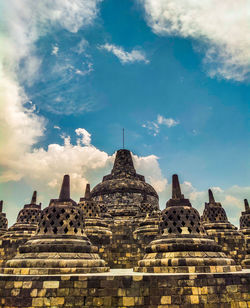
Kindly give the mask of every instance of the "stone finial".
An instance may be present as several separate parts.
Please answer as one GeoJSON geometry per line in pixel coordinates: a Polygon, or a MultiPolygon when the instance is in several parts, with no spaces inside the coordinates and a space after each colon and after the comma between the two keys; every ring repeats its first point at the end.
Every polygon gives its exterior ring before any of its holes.
{"type": "Polygon", "coordinates": [[[32,196],[31,203],[32,204],[36,204],[37,198],[37,191],[34,191],[32,196]]]}
{"type": "Polygon", "coordinates": [[[69,201],[70,199],[70,179],[69,175],[64,175],[63,181],[62,184],[60,193],[59,198],[60,201],[69,201]]]}
{"type": "Polygon", "coordinates": [[[245,209],[245,210],[247,213],[250,209],[249,204],[247,199],[244,199],[245,209]]]}
{"type": "Polygon", "coordinates": [[[212,190],[210,188],[208,191],[209,199],[209,203],[215,203],[215,201],[212,190]]]}
{"type": "Polygon", "coordinates": [[[179,182],[178,175],[176,174],[175,173],[172,177],[172,199],[182,199],[184,197],[181,193],[181,190],[179,182]]]}
{"type": "Polygon", "coordinates": [[[0,213],[2,213],[3,204],[3,200],[1,200],[0,203],[0,213]]]}
{"type": "Polygon", "coordinates": [[[86,184],[85,193],[85,197],[84,195],[85,200],[90,200],[91,198],[90,188],[90,184],[86,184]]]}
{"type": "Polygon", "coordinates": [[[127,174],[135,175],[136,173],[133,162],[131,153],[129,150],[123,149],[121,149],[117,151],[115,160],[113,168],[111,174],[113,175],[117,175],[123,173],[123,172],[127,174]]]}

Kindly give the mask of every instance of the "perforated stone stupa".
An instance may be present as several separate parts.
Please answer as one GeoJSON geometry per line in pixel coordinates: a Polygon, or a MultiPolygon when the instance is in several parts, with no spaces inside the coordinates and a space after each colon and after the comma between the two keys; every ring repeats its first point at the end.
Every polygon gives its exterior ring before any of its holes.
{"type": "Polygon", "coordinates": [[[0,265],[4,266],[5,262],[15,256],[18,250],[18,247],[23,244],[33,235],[34,235],[37,228],[40,217],[41,211],[41,204],[36,204],[37,200],[37,193],[38,192],[34,191],[30,203],[24,205],[23,209],[18,214],[16,223],[12,226],[2,235],[2,239],[0,247],[0,265]]]}
{"type": "Polygon", "coordinates": [[[41,204],[36,204],[37,200],[37,193],[38,192],[34,191],[30,203],[24,205],[23,209],[18,214],[16,223],[8,229],[8,230],[3,237],[4,239],[17,238],[25,238],[27,239],[35,233],[40,218],[41,212],[41,204]]]}
{"type": "Polygon", "coordinates": [[[105,245],[109,244],[112,236],[112,233],[108,226],[108,224],[101,218],[102,216],[100,208],[98,202],[96,201],[91,200],[90,187],[89,183],[88,185],[87,183],[85,193],[85,197],[80,199],[79,206],[83,212],[84,218],[85,228],[85,232],[92,243],[99,246],[105,245]]]}
{"type": "Polygon", "coordinates": [[[222,246],[222,251],[231,256],[235,260],[237,264],[241,264],[245,254],[245,242],[243,234],[237,230],[237,228],[228,221],[227,215],[220,202],[215,202],[215,200],[212,192],[210,188],[208,192],[209,198],[209,202],[205,203],[205,207],[201,219],[204,227],[209,236],[211,236],[218,244],[222,246]]]}
{"type": "Polygon", "coordinates": [[[246,254],[245,258],[242,263],[242,266],[245,268],[250,268],[250,208],[247,199],[244,199],[245,211],[244,210],[241,214],[240,221],[240,231],[244,234],[245,238],[246,250],[246,254]]]}
{"type": "Polygon", "coordinates": [[[101,183],[94,187],[91,193],[92,198],[97,201],[100,200],[107,205],[109,212],[114,216],[135,216],[139,210],[139,206],[143,200],[143,196],[146,195],[148,202],[155,205],[158,209],[158,196],[154,188],[146,182],[144,176],[137,174],[135,170],[130,150],[121,149],[117,151],[113,169],[112,168],[111,174],[104,176],[102,183],[101,183]]]}
{"type": "Polygon", "coordinates": [[[70,197],[70,180],[68,175],[65,175],[63,181],[59,199],[52,199],[48,207],[42,211],[41,218],[36,234],[24,245],[19,248],[20,253],[6,263],[6,267],[4,269],[4,273],[10,273],[41,274],[79,273],[100,272],[104,272],[110,270],[105,265],[105,261],[101,260],[97,252],[99,249],[91,244],[84,231],[83,213],[74,201],[70,197]]]}
{"type": "Polygon", "coordinates": [[[164,230],[161,237],[154,240],[150,243],[146,249],[146,253],[144,257],[134,269],[134,271],[141,272],[152,272],[156,273],[163,272],[177,273],[194,272],[229,272],[241,270],[241,266],[235,265],[235,261],[221,252],[221,247],[213,240],[208,238],[204,229],[200,221],[200,216],[197,210],[193,208],[190,202],[182,195],[177,174],[173,175],[172,184],[172,198],[167,202],[166,207],[162,214],[162,220],[159,226],[164,230]]]}
{"type": "Polygon", "coordinates": [[[1,200],[0,203],[0,237],[7,231],[8,225],[8,221],[6,217],[6,215],[7,214],[3,213],[3,200],[1,200]]]}

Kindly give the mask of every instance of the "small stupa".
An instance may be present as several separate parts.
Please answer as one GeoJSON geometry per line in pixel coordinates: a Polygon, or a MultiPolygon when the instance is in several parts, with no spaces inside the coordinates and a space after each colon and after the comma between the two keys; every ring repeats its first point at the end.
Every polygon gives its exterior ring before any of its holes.
{"type": "Polygon", "coordinates": [[[227,215],[224,209],[220,203],[215,201],[212,190],[210,188],[208,191],[209,198],[209,202],[205,203],[205,207],[201,219],[203,225],[208,235],[212,237],[218,244],[222,246],[222,251],[231,256],[235,260],[237,264],[241,264],[245,254],[244,247],[244,235],[236,229],[238,228],[232,224],[228,220],[227,215]]]}
{"type": "Polygon", "coordinates": [[[3,208],[3,200],[1,200],[0,203],[0,237],[5,233],[6,233],[8,226],[8,221],[6,217],[6,214],[2,212],[3,208]]]}
{"type": "Polygon", "coordinates": [[[244,235],[245,237],[246,253],[244,260],[242,262],[242,266],[245,268],[250,268],[250,208],[247,199],[244,199],[245,211],[244,210],[241,214],[240,221],[240,230],[244,235]]]}
{"type": "Polygon", "coordinates": [[[109,244],[112,236],[112,233],[108,226],[108,225],[101,217],[101,213],[100,208],[98,202],[91,199],[90,184],[86,184],[85,194],[85,198],[80,198],[79,206],[81,209],[83,213],[84,217],[85,228],[85,232],[88,237],[92,243],[98,246],[109,244]]]}
{"type": "Polygon", "coordinates": [[[42,211],[41,218],[36,234],[22,246],[18,249],[20,253],[6,263],[6,267],[4,269],[4,273],[27,274],[51,274],[74,273],[107,272],[109,268],[105,266],[105,261],[100,258],[97,252],[99,249],[91,244],[84,231],[83,213],[76,203],[70,197],[70,180],[69,175],[65,175],[63,181],[60,194],[58,199],[51,199],[49,206],[42,211]]]}
{"type": "Polygon", "coordinates": [[[142,245],[146,245],[148,244],[158,235],[159,231],[159,226],[161,211],[158,209],[150,203],[147,202],[147,198],[144,194],[144,198],[143,201],[140,206],[141,214],[141,216],[137,215],[135,219],[141,220],[138,227],[137,227],[133,233],[134,238],[142,243],[142,245]]]}
{"type": "Polygon", "coordinates": [[[221,252],[221,247],[213,240],[207,237],[206,233],[200,221],[200,216],[197,210],[193,208],[189,200],[184,198],[184,196],[181,192],[179,181],[177,175],[173,175],[172,184],[172,198],[167,202],[166,207],[162,214],[161,225],[164,229],[163,234],[158,238],[154,240],[147,246],[145,255],[143,259],[139,261],[138,266],[133,269],[137,272],[165,273],[188,273],[197,272],[204,273],[229,272],[241,270],[241,265],[235,265],[235,261],[221,252]]]}
{"type": "Polygon", "coordinates": [[[27,239],[34,235],[37,228],[41,213],[41,204],[36,204],[37,202],[37,191],[34,191],[30,203],[24,205],[23,209],[18,214],[16,223],[8,229],[8,231],[3,235],[3,239],[27,239]]]}

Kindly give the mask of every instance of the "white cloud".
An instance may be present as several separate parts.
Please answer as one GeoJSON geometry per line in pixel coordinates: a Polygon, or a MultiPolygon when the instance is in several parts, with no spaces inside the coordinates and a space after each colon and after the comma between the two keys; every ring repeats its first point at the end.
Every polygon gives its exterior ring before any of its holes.
{"type": "Polygon", "coordinates": [[[106,43],[106,44],[100,46],[99,48],[102,49],[107,50],[107,51],[112,53],[119,59],[122,64],[127,64],[136,62],[140,62],[149,63],[149,59],[148,61],[145,54],[143,51],[136,49],[134,49],[130,52],[125,51],[122,47],[111,44],[106,43]]]}
{"type": "Polygon", "coordinates": [[[52,50],[51,54],[53,55],[57,55],[59,50],[59,47],[57,45],[53,45],[55,46],[52,46],[52,50]]]}
{"type": "MultiPolygon", "coordinates": [[[[160,125],[164,125],[170,128],[171,127],[173,127],[179,124],[180,123],[179,121],[172,118],[166,118],[161,115],[158,115],[156,121],[147,121],[147,122],[142,124],[142,127],[147,129],[150,132],[148,133],[154,135],[152,136],[157,136],[160,132],[160,125]]],[[[166,140],[169,138],[165,137],[166,140]]]]}
{"type": "Polygon", "coordinates": [[[216,0],[203,0],[205,1],[193,0],[180,1],[172,0],[137,0],[145,7],[146,18],[149,25],[155,33],[160,35],[177,36],[194,39],[200,44],[198,50],[205,53],[204,59],[204,63],[211,77],[217,76],[227,79],[232,79],[241,81],[249,78],[250,68],[250,34],[249,27],[250,13],[248,1],[242,0],[237,1],[231,0],[224,1],[216,0]]]}
{"type": "Polygon", "coordinates": [[[58,126],[56,125],[55,124],[53,128],[59,130],[60,130],[62,129],[58,126]]]}
{"type": "Polygon", "coordinates": [[[86,146],[90,145],[91,141],[91,134],[86,130],[82,128],[79,128],[75,130],[75,131],[77,135],[82,137],[81,139],[77,139],[77,143],[79,146],[82,142],[83,145],[88,145],[86,146]]]}
{"type": "Polygon", "coordinates": [[[179,121],[175,120],[172,118],[166,118],[161,115],[159,115],[158,114],[157,119],[158,124],[167,125],[165,126],[171,127],[175,126],[179,124],[179,121]]]}
{"type": "Polygon", "coordinates": [[[81,27],[92,23],[97,14],[97,5],[100,0],[88,0],[83,2],[80,0],[71,0],[39,1],[25,0],[21,2],[16,0],[11,0],[5,2],[2,6],[4,28],[5,32],[0,32],[0,43],[1,47],[0,60],[0,77],[1,81],[0,88],[0,128],[1,132],[0,145],[0,165],[4,168],[5,172],[1,175],[1,179],[17,180],[22,177],[20,162],[33,152],[32,148],[38,141],[45,131],[46,120],[40,116],[20,85],[22,80],[25,78],[26,82],[32,83],[35,79],[41,61],[36,55],[35,42],[53,27],[62,27],[72,32],[76,32],[81,27]],[[22,62],[21,70],[19,66],[22,62]],[[16,165],[17,171],[14,170],[16,165]]]}
{"type": "Polygon", "coordinates": [[[158,160],[158,157],[154,155],[150,155],[145,157],[139,157],[135,155],[133,155],[134,164],[137,171],[139,173],[145,176],[146,180],[153,186],[158,193],[159,193],[163,192],[166,188],[167,183],[167,179],[165,178],[164,177],[160,168],[158,160]]]}

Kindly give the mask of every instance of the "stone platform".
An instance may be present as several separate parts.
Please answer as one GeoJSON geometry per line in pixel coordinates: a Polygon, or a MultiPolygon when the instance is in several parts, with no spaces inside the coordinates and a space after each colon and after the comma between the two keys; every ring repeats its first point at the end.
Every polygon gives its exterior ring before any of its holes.
{"type": "Polygon", "coordinates": [[[250,270],[244,270],[240,272],[228,273],[208,274],[165,274],[136,273],[129,269],[114,269],[108,273],[57,275],[0,275],[0,305],[5,308],[10,307],[72,307],[76,308],[89,307],[144,307],[159,308],[170,307],[174,308],[181,307],[214,308],[241,307],[245,308],[250,307],[250,270]]]}

